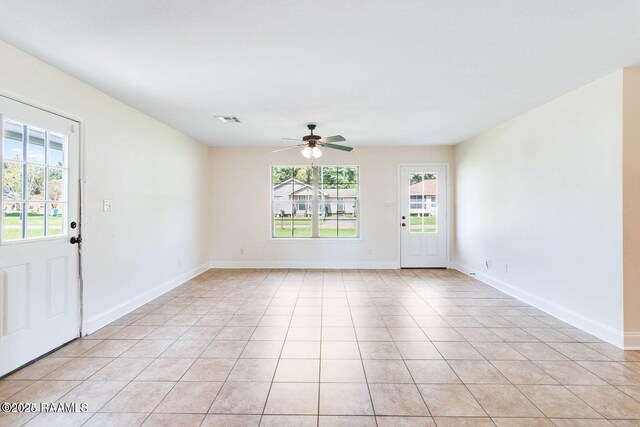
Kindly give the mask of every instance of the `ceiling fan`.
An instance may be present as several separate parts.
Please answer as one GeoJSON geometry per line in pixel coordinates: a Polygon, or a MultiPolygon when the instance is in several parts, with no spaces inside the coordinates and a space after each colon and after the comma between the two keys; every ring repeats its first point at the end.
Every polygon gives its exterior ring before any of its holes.
{"type": "Polygon", "coordinates": [[[307,127],[310,131],[309,135],[304,136],[301,140],[297,138],[282,138],[286,140],[302,141],[304,143],[282,149],[271,151],[274,153],[304,146],[305,147],[302,151],[302,155],[308,159],[321,157],[322,153],[320,147],[330,148],[350,152],[354,148],[342,145],[334,144],[332,143],[346,141],[346,139],[340,135],[338,135],[327,137],[322,137],[313,133],[316,127],[316,124],[308,124],[307,127]]]}

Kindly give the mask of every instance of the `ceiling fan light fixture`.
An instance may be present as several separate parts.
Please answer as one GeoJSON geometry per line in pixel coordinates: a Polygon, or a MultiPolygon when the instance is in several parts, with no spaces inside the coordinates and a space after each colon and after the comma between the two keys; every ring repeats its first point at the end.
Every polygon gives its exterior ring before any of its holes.
{"type": "Polygon", "coordinates": [[[313,159],[318,158],[322,156],[322,151],[317,147],[310,148],[312,147],[307,146],[301,152],[304,157],[308,159],[315,158],[313,159]]]}

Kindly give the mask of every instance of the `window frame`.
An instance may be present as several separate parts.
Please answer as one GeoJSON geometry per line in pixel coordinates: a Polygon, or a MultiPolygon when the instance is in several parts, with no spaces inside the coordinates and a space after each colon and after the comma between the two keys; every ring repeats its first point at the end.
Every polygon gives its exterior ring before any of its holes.
{"type": "MultiPolygon", "coordinates": [[[[273,164],[269,166],[270,203],[269,232],[268,240],[273,241],[310,241],[357,241],[362,240],[361,219],[361,200],[362,188],[359,165],[347,164],[335,165],[337,164],[321,165],[287,164],[273,164]],[[356,168],[357,172],[357,193],[355,198],[357,203],[356,212],[357,213],[356,220],[355,236],[342,236],[321,237],[318,232],[318,236],[313,236],[313,225],[312,226],[312,235],[308,236],[294,237],[296,236],[276,237],[274,233],[274,201],[287,201],[284,197],[274,196],[273,168],[318,168],[318,185],[321,178],[321,168],[356,168]]],[[[313,215],[317,216],[319,221],[321,221],[320,209],[312,215],[311,219],[313,223],[313,215]]],[[[338,201],[337,196],[335,199],[336,203],[347,204],[345,200],[338,201]]],[[[313,204],[313,197],[310,196],[306,203],[313,204]]],[[[294,205],[301,201],[295,201],[294,205]]],[[[318,199],[318,203],[322,202],[318,199]]]]}
{"type": "Polygon", "coordinates": [[[68,222],[69,190],[68,169],[69,171],[68,152],[69,136],[55,130],[51,130],[17,119],[0,115],[0,164],[3,168],[0,172],[0,187],[3,191],[0,195],[0,205],[2,209],[0,213],[0,246],[12,245],[43,241],[59,240],[68,238],[69,232],[68,222]],[[23,128],[23,146],[22,160],[4,159],[5,129],[5,122],[10,122],[23,128]],[[10,201],[4,195],[4,167],[5,162],[22,165],[22,196],[20,200],[10,201]],[[4,209],[5,203],[14,203],[21,204],[21,213],[24,217],[21,221],[21,237],[17,239],[5,240],[4,235],[4,209]],[[44,173],[43,182],[44,195],[43,200],[33,200],[28,196],[27,173],[29,166],[43,169],[44,173]],[[43,236],[28,237],[29,230],[28,221],[29,205],[34,203],[44,205],[43,220],[43,236]],[[44,133],[44,163],[37,163],[29,160],[29,138],[31,129],[44,133]],[[62,233],[50,235],[49,208],[54,204],[63,205],[62,228],[62,233]],[[63,176],[61,189],[64,195],[61,201],[50,200],[50,174],[51,170],[61,170],[63,176]],[[49,165],[51,146],[50,133],[63,140],[62,165],[49,165]]]}

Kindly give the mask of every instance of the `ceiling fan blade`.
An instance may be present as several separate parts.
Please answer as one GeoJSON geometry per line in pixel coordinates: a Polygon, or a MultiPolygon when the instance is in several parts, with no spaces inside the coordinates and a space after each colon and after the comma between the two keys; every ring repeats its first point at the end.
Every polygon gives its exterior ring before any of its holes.
{"type": "Polygon", "coordinates": [[[284,149],[273,150],[272,153],[280,152],[283,151],[295,148],[297,148],[303,145],[307,145],[305,144],[300,144],[302,145],[289,146],[291,147],[283,148],[284,149]]]}
{"type": "Polygon", "coordinates": [[[340,135],[334,135],[336,136],[324,137],[319,141],[331,143],[332,142],[342,142],[347,140],[342,136],[340,135]]]}
{"type": "Polygon", "coordinates": [[[302,141],[302,139],[300,138],[281,138],[284,140],[300,141],[302,141]]]}
{"type": "Polygon", "coordinates": [[[340,145],[328,143],[324,143],[326,144],[322,144],[321,147],[331,148],[349,152],[353,150],[353,147],[351,147],[340,145]]]}

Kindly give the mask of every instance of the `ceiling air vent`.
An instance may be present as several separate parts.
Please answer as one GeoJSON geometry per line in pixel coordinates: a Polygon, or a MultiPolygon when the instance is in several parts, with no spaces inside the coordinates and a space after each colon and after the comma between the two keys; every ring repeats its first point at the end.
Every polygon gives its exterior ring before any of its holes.
{"type": "Polygon", "coordinates": [[[237,117],[233,116],[215,116],[215,118],[224,123],[240,123],[240,121],[237,117]]]}

